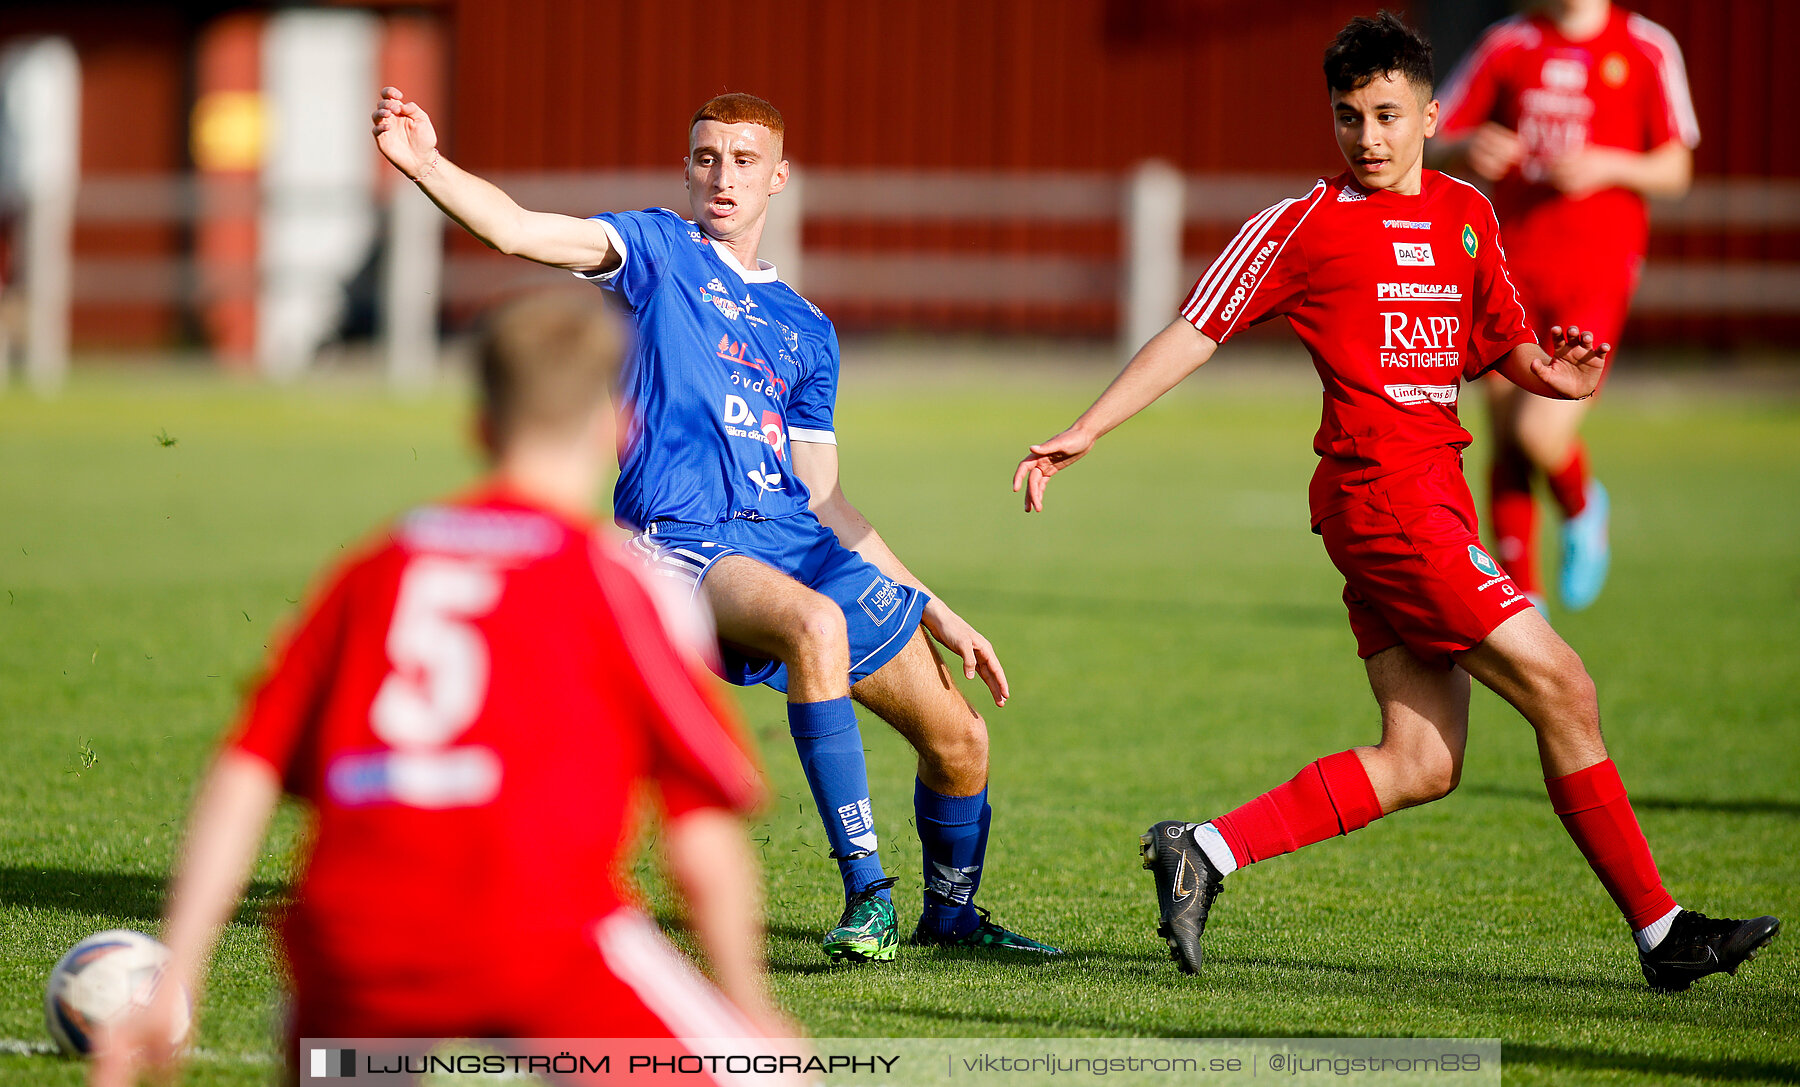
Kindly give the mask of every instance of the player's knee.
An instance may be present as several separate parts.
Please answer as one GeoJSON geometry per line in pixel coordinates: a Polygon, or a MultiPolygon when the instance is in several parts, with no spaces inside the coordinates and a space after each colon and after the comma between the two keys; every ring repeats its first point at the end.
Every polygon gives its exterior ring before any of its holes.
{"type": "Polygon", "coordinates": [[[1448,796],[1459,785],[1461,769],[1460,761],[1446,751],[1439,750],[1416,754],[1411,761],[1409,780],[1410,801],[1416,804],[1428,803],[1448,796]]]}
{"type": "Polygon", "coordinates": [[[1526,455],[1543,470],[1553,472],[1563,467],[1572,451],[1574,434],[1560,418],[1531,415],[1520,419],[1514,435],[1515,440],[1526,455]]]}
{"type": "Polygon", "coordinates": [[[1598,717],[1597,687],[1574,650],[1565,649],[1548,669],[1539,674],[1537,685],[1539,698],[1552,713],[1548,716],[1568,729],[1597,729],[1598,717]]]}
{"type": "Polygon", "coordinates": [[[1434,767],[1431,783],[1434,799],[1440,799],[1449,795],[1459,786],[1462,767],[1459,760],[1446,757],[1442,764],[1434,767]]]}
{"type": "Polygon", "coordinates": [[[1517,434],[1517,445],[1529,460],[1541,470],[1553,473],[1566,462],[1568,443],[1555,435],[1542,433],[1526,429],[1517,434]]]}
{"type": "Polygon", "coordinates": [[[940,723],[925,736],[927,750],[921,753],[931,761],[943,777],[978,787],[986,778],[989,753],[989,740],[985,722],[979,713],[967,707],[964,713],[949,721],[940,723]]]}
{"type": "Polygon", "coordinates": [[[788,625],[788,638],[792,652],[801,658],[814,659],[844,655],[848,653],[846,620],[839,606],[829,598],[812,592],[796,607],[791,621],[788,625]]]}

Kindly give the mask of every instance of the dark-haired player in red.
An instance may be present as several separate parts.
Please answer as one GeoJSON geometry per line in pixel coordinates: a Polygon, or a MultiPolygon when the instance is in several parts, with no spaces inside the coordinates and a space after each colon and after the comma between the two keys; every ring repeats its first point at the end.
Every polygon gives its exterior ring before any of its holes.
{"type": "MultiPolygon", "coordinates": [[[[494,458],[494,473],[470,493],[408,513],[333,573],[245,709],[199,793],[163,933],[172,955],[167,974],[198,994],[212,944],[243,888],[271,812],[284,790],[311,805],[312,845],[281,932],[293,989],[293,1038],[578,1037],[691,1038],[754,1037],[776,1022],[763,981],[758,875],[739,816],[759,803],[762,777],[688,643],[705,646],[710,624],[667,613],[588,511],[612,456],[614,428],[608,398],[623,338],[612,320],[592,307],[552,298],[515,303],[492,320],[481,352],[482,430],[494,458]],[[637,908],[622,872],[638,789],[647,784],[661,795],[668,863],[720,987],[708,983],[637,908]]],[[[168,1017],[181,989],[164,983],[153,1006],[103,1041],[93,1083],[117,1087],[132,1081],[138,1061],[167,1061],[168,1017]]]]}
{"type": "MultiPolygon", "coordinates": [[[[1488,29],[1445,85],[1437,153],[1494,183],[1494,203],[1506,231],[1510,260],[1527,312],[1538,326],[1575,324],[1616,345],[1649,243],[1645,196],[1681,196],[1692,177],[1692,151],[1700,137],[1679,46],[1662,26],[1601,0],[1547,0],[1538,11],[1505,20],[1488,29]],[[1584,255],[1578,264],[1564,257],[1575,250],[1584,255]]],[[[1563,606],[1579,611],[1592,603],[1604,585],[1610,560],[1609,499],[1605,488],[1591,476],[1579,429],[1591,402],[1530,397],[1502,380],[1485,381],[1494,432],[1489,520],[1499,560],[1521,590],[1539,598],[1534,480],[1541,476],[1564,517],[1558,593],[1563,606]]]]}
{"type": "Polygon", "coordinates": [[[1735,968],[1778,931],[1776,918],[1721,922],[1679,908],[1664,887],[1601,735],[1594,686],[1579,659],[1480,547],[1473,504],[1461,472],[1461,450],[1471,442],[1455,411],[1461,382],[1492,369],[1538,396],[1580,399],[1596,388],[1608,348],[1577,328],[1552,328],[1550,355],[1536,341],[1506,267],[1493,212],[1483,196],[1464,182],[1422,167],[1423,144],[1437,126],[1429,45],[1395,18],[1352,19],[1325,54],[1335,135],[1351,169],[1253,217],[1198,282],[1175,320],[1138,352],[1102,395],[1069,429],[1032,448],[1013,477],[1029,511],[1042,510],[1047,480],[1085,455],[1095,443],[1202,365],[1238,328],[1285,316],[1311,354],[1324,385],[1323,420],[1314,442],[1321,459],[1310,489],[1313,526],[1346,581],[1343,597],[1382,717],[1381,741],[1320,759],[1281,786],[1208,823],[1159,822],[1142,837],[1145,866],[1155,871],[1162,934],[1183,971],[1197,971],[1208,908],[1226,876],[1240,868],[1361,827],[1385,814],[1445,796],[1458,782],[1466,741],[1471,674],[1515,706],[1535,728],[1552,805],[1635,932],[1645,976],[1655,988],[1682,989],[1702,975],[1735,968]]]}

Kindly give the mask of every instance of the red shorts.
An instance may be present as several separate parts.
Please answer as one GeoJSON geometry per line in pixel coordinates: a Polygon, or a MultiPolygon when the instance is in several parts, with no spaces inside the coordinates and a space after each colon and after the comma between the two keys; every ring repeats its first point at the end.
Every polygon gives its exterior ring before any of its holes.
{"type": "Polygon", "coordinates": [[[1475,647],[1506,619],[1532,605],[1481,547],[1472,498],[1456,459],[1444,459],[1378,481],[1367,488],[1364,501],[1326,519],[1317,526],[1330,558],[1347,580],[1343,595],[1360,657],[1365,658],[1402,644],[1427,664],[1448,670],[1457,654],[1475,647]]]}
{"type": "MultiPolygon", "coordinates": [[[[565,946],[535,948],[497,971],[481,970],[459,976],[433,969],[429,976],[326,977],[308,967],[307,957],[290,948],[294,995],[288,1059],[298,1060],[299,1039],[382,1038],[625,1038],[686,1040],[761,1038],[761,1033],[637,910],[619,909],[598,923],[587,939],[570,939],[565,946]]],[[[471,948],[445,948],[444,955],[453,960],[471,955],[471,948]]],[[[703,1074],[693,1082],[711,1082],[703,1074]]]]}
{"type": "Polygon", "coordinates": [[[1592,331],[1596,343],[1609,343],[1614,347],[1601,382],[1610,374],[1642,268],[1642,259],[1635,257],[1616,267],[1598,269],[1567,261],[1536,265],[1521,261],[1511,267],[1530,321],[1542,341],[1547,342],[1551,326],[1574,326],[1585,332],[1592,331]]]}

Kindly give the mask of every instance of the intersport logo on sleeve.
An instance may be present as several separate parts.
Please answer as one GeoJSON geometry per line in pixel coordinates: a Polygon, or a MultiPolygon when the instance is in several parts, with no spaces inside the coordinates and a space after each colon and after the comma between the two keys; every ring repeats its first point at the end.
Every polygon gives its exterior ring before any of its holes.
{"type": "Polygon", "coordinates": [[[1401,266],[1436,266],[1431,244],[1426,242],[1393,242],[1396,263],[1401,266]]]}

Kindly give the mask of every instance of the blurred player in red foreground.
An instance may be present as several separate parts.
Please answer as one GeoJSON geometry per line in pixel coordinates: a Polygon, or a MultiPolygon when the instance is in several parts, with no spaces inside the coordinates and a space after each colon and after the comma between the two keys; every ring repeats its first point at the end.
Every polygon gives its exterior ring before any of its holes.
{"type": "MultiPolygon", "coordinates": [[[[312,805],[312,849],[280,932],[294,987],[294,1037],[749,1037],[781,1028],[764,986],[758,876],[740,818],[762,797],[761,777],[696,655],[709,633],[703,618],[663,611],[589,511],[615,447],[608,393],[622,349],[617,325],[598,310],[553,296],[514,303],[491,318],[480,349],[481,430],[494,470],[468,493],[409,512],[330,576],[249,703],[199,793],[162,933],[173,955],[166,975],[198,993],[215,937],[239,898],[270,815],[284,790],[312,805]],[[643,782],[656,786],[666,813],[667,862],[719,986],[708,983],[635,906],[621,870],[632,834],[634,795],[643,782]]],[[[130,1084],[141,1061],[167,1062],[168,1015],[180,989],[163,983],[154,1006],[103,1042],[92,1081],[102,1087],[130,1084]]]]}
{"type": "MultiPolygon", "coordinates": [[[[1506,19],[1488,30],[1447,82],[1442,99],[1441,142],[1433,152],[1495,183],[1494,202],[1506,235],[1511,266],[1531,320],[1539,327],[1573,324],[1617,344],[1649,242],[1645,196],[1681,196],[1692,181],[1692,151],[1700,137],[1679,46],[1663,27],[1602,0],[1548,0],[1538,12],[1506,19]],[[1575,249],[1584,254],[1579,264],[1564,257],[1575,249]]],[[[1494,376],[1485,383],[1493,425],[1490,521],[1499,560],[1521,590],[1541,602],[1533,483],[1541,475],[1564,518],[1559,593],[1563,606],[1579,611],[1592,603],[1604,585],[1610,561],[1607,490],[1591,476],[1579,429],[1591,403],[1530,396],[1494,376]]]]}
{"type": "MultiPolygon", "coordinates": [[[[1461,451],[1471,440],[1455,414],[1460,381],[1493,370],[1538,396],[1568,399],[1590,395],[1599,382],[1608,347],[1577,327],[1550,329],[1551,355],[1536,342],[1508,273],[1492,208],[1473,186],[1422,167],[1423,146],[1438,120],[1429,45],[1392,15],[1351,20],[1325,54],[1325,71],[1336,135],[1349,170],[1253,217],[1196,285],[1177,319],[1149,342],[1071,428],[1030,449],[1013,478],[1030,511],[1041,510],[1048,479],[1086,455],[1097,441],[1197,369],[1240,327],[1284,315],[1311,354],[1324,385],[1324,414],[1314,445],[1321,459],[1311,485],[1312,524],[1346,581],[1343,598],[1382,718],[1381,741],[1319,759],[1286,783],[1209,822],[1159,821],[1141,838],[1145,863],[1155,874],[1162,934],[1182,971],[1197,972],[1208,911],[1226,876],[1244,867],[1365,826],[1378,817],[1448,795],[1459,779],[1467,737],[1471,674],[1512,704],[1534,726],[1552,805],[1633,930],[1645,978],[1657,989],[1685,989],[1698,977],[1739,966],[1777,933],[1777,919],[1716,920],[1679,908],[1664,886],[1600,731],[1596,691],[1581,661],[1479,546],[1473,503],[1461,471],[1461,451]]],[[[1561,251],[1571,270],[1583,268],[1587,253],[1573,245],[1561,251]]]]}

